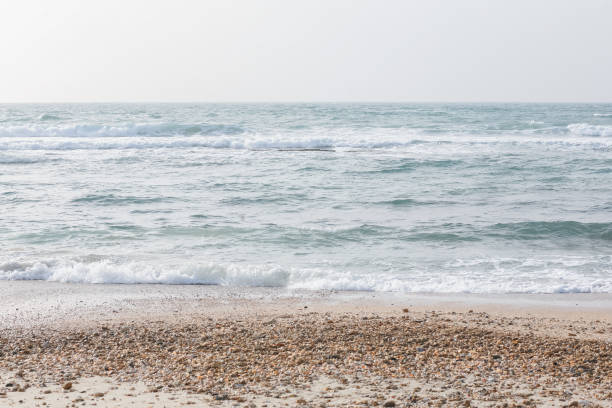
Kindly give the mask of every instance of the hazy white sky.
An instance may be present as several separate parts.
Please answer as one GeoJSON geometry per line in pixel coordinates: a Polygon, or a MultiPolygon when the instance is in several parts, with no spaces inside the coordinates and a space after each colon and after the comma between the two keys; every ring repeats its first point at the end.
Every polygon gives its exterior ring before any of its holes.
{"type": "Polygon", "coordinates": [[[612,101],[612,1],[604,0],[480,0],[365,1],[321,0],[244,0],[171,0],[90,0],[1,0],[0,7],[0,102],[61,101],[612,101]]]}

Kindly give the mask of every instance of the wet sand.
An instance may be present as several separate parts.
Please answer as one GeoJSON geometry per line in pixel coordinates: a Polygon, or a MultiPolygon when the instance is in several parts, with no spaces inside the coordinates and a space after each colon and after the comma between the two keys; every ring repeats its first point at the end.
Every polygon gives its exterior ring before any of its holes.
{"type": "Polygon", "coordinates": [[[440,406],[612,406],[612,296],[589,294],[537,295],[445,295],[287,291],[283,289],[229,288],[198,286],[124,285],[87,285],[21,281],[0,283],[0,406],[187,406],[440,406]]]}

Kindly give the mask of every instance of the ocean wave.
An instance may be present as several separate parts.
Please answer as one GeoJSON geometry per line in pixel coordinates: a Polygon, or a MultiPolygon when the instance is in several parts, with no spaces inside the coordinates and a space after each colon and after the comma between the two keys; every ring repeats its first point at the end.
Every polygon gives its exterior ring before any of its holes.
{"type": "Polygon", "coordinates": [[[7,280],[38,280],[77,283],[155,284],[191,284],[237,286],[272,287],[286,287],[289,282],[289,272],[279,267],[259,266],[247,266],[216,264],[188,265],[181,267],[166,267],[152,263],[134,262],[117,262],[103,259],[92,262],[86,262],[75,260],[51,260],[32,262],[19,262],[13,261],[0,264],[0,279],[7,280]]]}
{"type": "MultiPolygon", "coordinates": [[[[580,239],[612,241],[612,223],[583,223],[575,221],[534,221],[534,222],[500,223],[481,227],[469,224],[445,224],[422,228],[414,228],[408,229],[372,224],[365,224],[351,228],[339,229],[331,231],[317,230],[299,231],[303,240],[309,238],[319,238],[322,234],[330,241],[356,241],[360,242],[365,239],[372,238],[379,240],[394,240],[412,242],[426,241],[435,242],[481,241],[491,237],[510,241],[533,240],[580,239]]],[[[392,200],[400,203],[391,205],[429,205],[429,203],[408,201],[404,204],[404,200],[392,200]]],[[[294,230],[287,230],[284,235],[296,234],[294,230]]]]}
{"type": "MultiPolygon", "coordinates": [[[[283,138],[269,138],[262,136],[237,137],[225,135],[213,135],[207,136],[195,135],[182,137],[131,137],[71,138],[66,137],[48,138],[4,138],[0,140],[0,151],[20,151],[27,150],[46,151],[99,150],[187,149],[225,149],[261,151],[275,150],[289,153],[296,152],[318,152],[362,150],[395,150],[408,149],[416,152],[435,151],[448,154],[453,152],[466,153],[485,147],[538,147],[569,150],[579,150],[612,151],[612,140],[597,138],[576,138],[568,139],[530,138],[526,139],[516,138],[503,139],[487,138],[456,138],[426,140],[422,138],[413,139],[379,140],[335,138],[307,138],[301,137],[294,139],[290,136],[283,138]]],[[[404,165],[374,171],[379,172],[400,173],[412,170],[414,162],[404,165]]],[[[435,167],[451,167],[461,162],[454,160],[441,160],[437,163],[431,163],[435,167]]]]}
{"type": "MultiPolygon", "coordinates": [[[[158,229],[148,230],[151,235],[232,238],[240,236],[242,241],[285,246],[291,248],[326,248],[357,244],[380,245],[387,243],[428,243],[435,244],[446,243],[506,241],[547,241],[555,246],[564,247],[570,242],[581,245],[589,245],[598,243],[609,246],[612,239],[612,223],[582,223],[573,221],[537,222],[502,223],[480,226],[472,224],[443,224],[419,227],[404,228],[374,224],[363,224],[350,227],[322,228],[310,228],[271,224],[266,224],[258,227],[234,226],[230,225],[168,226],[158,229]]],[[[173,200],[171,198],[98,196],[89,196],[72,203],[104,206],[122,206],[134,204],[145,204],[173,200]]],[[[432,205],[438,204],[411,203],[402,204],[383,204],[403,206],[432,205]]]]}
{"type": "Polygon", "coordinates": [[[53,121],[59,120],[63,119],[58,116],[52,114],[48,114],[47,113],[40,115],[38,118],[38,120],[43,121],[53,121]]]}
{"type": "Polygon", "coordinates": [[[169,198],[155,197],[147,197],[125,196],[117,196],[113,194],[92,194],[80,197],[71,200],[72,203],[90,203],[103,206],[139,204],[159,203],[161,202],[170,200],[169,198]]]}
{"type": "Polygon", "coordinates": [[[166,227],[151,233],[168,236],[219,237],[234,237],[239,236],[242,242],[254,242],[261,244],[281,245],[286,247],[298,249],[313,248],[327,248],[355,244],[380,244],[386,241],[419,242],[429,242],[436,243],[443,242],[480,241],[478,237],[470,231],[449,231],[443,230],[429,231],[409,230],[373,224],[363,224],[355,227],[337,228],[316,228],[290,227],[273,224],[269,224],[259,228],[228,226],[215,226],[209,225],[185,227],[166,227]]]}
{"type": "Polygon", "coordinates": [[[386,167],[370,170],[358,170],[356,171],[352,170],[348,172],[363,173],[369,173],[367,174],[376,173],[387,174],[412,172],[418,168],[430,167],[431,168],[445,168],[459,165],[464,162],[460,160],[428,160],[406,159],[401,161],[401,163],[393,163],[386,167]]]}
{"type": "Polygon", "coordinates": [[[491,259],[457,260],[446,265],[444,273],[413,273],[405,275],[387,273],[369,274],[314,268],[286,268],[279,265],[249,265],[212,263],[175,266],[141,262],[119,262],[92,256],[92,263],[81,260],[51,260],[31,262],[11,261],[0,263],[0,280],[39,280],[70,283],[119,284],[189,284],[249,287],[274,287],[292,289],[389,292],[480,293],[612,293],[612,282],[594,273],[584,273],[580,267],[604,263],[610,264],[610,259],[569,259],[543,260],[491,259]],[[473,272],[483,269],[483,265],[494,272],[485,274],[473,272]]]}
{"type": "Polygon", "coordinates": [[[593,116],[598,117],[612,117],[612,113],[593,113],[593,116]]]}
{"type": "Polygon", "coordinates": [[[31,164],[45,162],[49,161],[50,159],[42,157],[24,157],[9,155],[0,154],[0,165],[5,164],[15,165],[26,164],[31,164]]]}
{"type": "MultiPolygon", "coordinates": [[[[312,242],[322,242],[339,244],[346,241],[361,242],[374,239],[380,242],[386,240],[412,242],[460,242],[481,241],[492,238],[514,241],[545,240],[554,240],[563,239],[564,241],[578,239],[612,241],[612,223],[584,223],[573,221],[535,221],[533,222],[501,223],[485,226],[480,226],[469,224],[446,224],[416,228],[402,228],[373,224],[364,224],[354,227],[329,230],[290,228],[276,226],[267,228],[265,236],[256,238],[265,241],[268,234],[278,235],[285,239],[295,237],[302,245],[312,242]]],[[[418,202],[401,200],[391,200],[388,205],[410,206],[417,205],[430,205],[435,203],[418,202]]]]}
{"type": "MultiPolygon", "coordinates": [[[[238,126],[221,124],[185,124],[159,123],[129,124],[114,126],[108,125],[86,124],[42,125],[37,124],[0,126],[0,137],[99,137],[161,136],[220,135],[232,135],[244,133],[244,129],[238,126]]],[[[39,118],[42,120],[59,120],[59,117],[45,114],[39,118]]]]}
{"type": "Polygon", "coordinates": [[[421,140],[393,141],[384,142],[363,140],[353,141],[343,139],[319,138],[301,139],[261,138],[205,137],[192,137],[174,138],[170,137],[142,138],[125,138],[121,140],[108,138],[98,138],[85,141],[81,139],[66,138],[50,140],[29,138],[6,139],[0,143],[0,150],[111,150],[120,149],[195,148],[250,150],[275,150],[291,152],[296,151],[328,151],[334,148],[361,149],[379,149],[404,147],[427,142],[421,140]]]}
{"type": "Polygon", "coordinates": [[[612,240],[612,223],[584,223],[573,221],[560,221],[546,222],[541,221],[537,222],[502,223],[496,224],[490,227],[488,235],[498,236],[509,239],[522,239],[526,240],[564,238],[581,238],[607,240],[612,240]]]}
{"type": "Polygon", "coordinates": [[[447,202],[427,201],[405,198],[397,198],[397,199],[378,201],[373,204],[401,207],[425,206],[429,205],[442,204],[449,204],[452,202],[447,202]]]}
{"type": "Polygon", "coordinates": [[[612,126],[597,125],[593,125],[585,123],[577,123],[575,124],[571,124],[567,126],[568,129],[571,133],[584,136],[601,137],[608,137],[612,136],[612,126]]]}
{"type": "Polygon", "coordinates": [[[296,194],[284,194],[280,195],[276,194],[263,194],[259,196],[251,197],[232,197],[220,200],[220,204],[233,206],[252,205],[283,204],[288,204],[297,205],[307,200],[308,196],[305,194],[298,193],[296,194]]]}

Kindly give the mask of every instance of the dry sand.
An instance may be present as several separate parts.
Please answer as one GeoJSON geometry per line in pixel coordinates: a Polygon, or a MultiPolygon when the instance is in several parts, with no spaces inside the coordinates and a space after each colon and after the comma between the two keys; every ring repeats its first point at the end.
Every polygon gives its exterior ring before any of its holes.
{"type": "Polygon", "coordinates": [[[288,291],[280,289],[239,289],[193,286],[117,285],[76,285],[39,282],[0,282],[0,406],[54,407],[77,406],[122,407],[231,406],[612,406],[612,295],[539,295],[503,296],[341,293],[288,291]]]}

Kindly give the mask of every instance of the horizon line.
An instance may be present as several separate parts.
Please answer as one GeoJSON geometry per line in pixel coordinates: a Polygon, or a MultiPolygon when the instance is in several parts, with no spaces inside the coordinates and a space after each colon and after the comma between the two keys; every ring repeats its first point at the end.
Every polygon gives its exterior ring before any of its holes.
{"type": "Polygon", "coordinates": [[[167,101],[161,100],[128,100],[124,101],[28,101],[10,102],[0,101],[0,105],[19,104],[612,104],[612,100],[608,101],[505,101],[493,100],[471,101],[454,100],[446,101],[431,101],[407,100],[403,101],[397,100],[392,101],[378,100],[357,100],[353,101],[347,100],[328,101],[306,100],[280,100],[276,101],[254,100],[241,101],[231,100],[208,101],[200,100],[167,101]]]}

